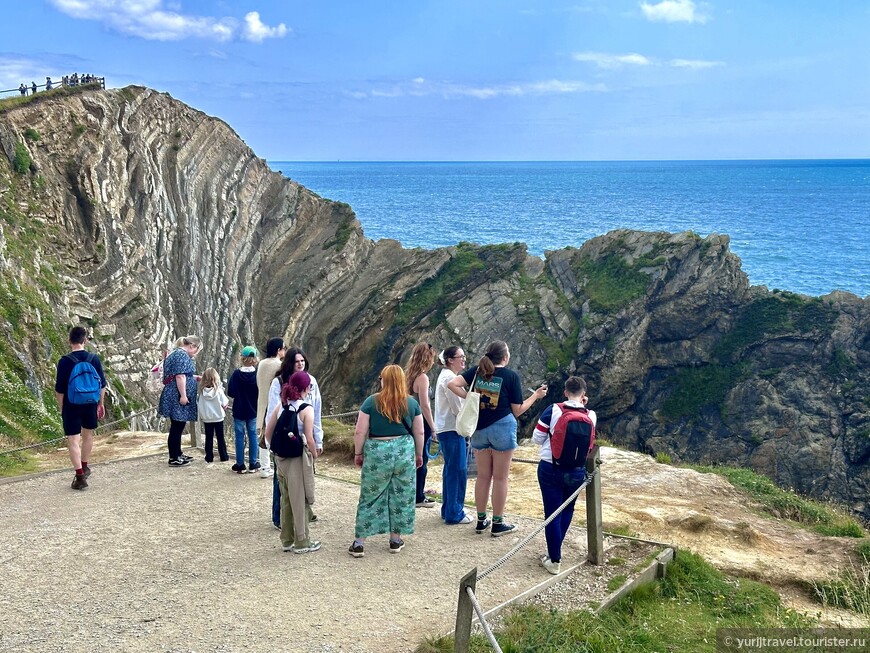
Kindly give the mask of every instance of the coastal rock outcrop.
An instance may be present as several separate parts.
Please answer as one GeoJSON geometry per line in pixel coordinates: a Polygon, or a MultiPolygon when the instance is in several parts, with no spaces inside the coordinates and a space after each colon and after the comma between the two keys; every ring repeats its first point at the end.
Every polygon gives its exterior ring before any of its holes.
{"type": "Polygon", "coordinates": [[[839,500],[867,518],[870,446],[870,302],[840,291],[818,299],[751,286],[725,236],[614,231],[582,245],[532,257],[521,244],[481,246],[465,243],[435,250],[405,249],[396,241],[366,239],[350,206],[322,198],[271,169],[224,123],[153,90],[131,87],[111,91],[87,90],[54,99],[49,93],[26,104],[0,110],[0,184],[0,327],[5,335],[0,356],[0,385],[33,401],[0,404],[0,418],[8,427],[0,444],[47,436],[52,429],[50,402],[53,361],[62,353],[67,326],[84,320],[93,326],[94,342],[106,361],[115,416],[130,415],[154,403],[143,382],[162,349],[179,335],[193,332],[205,338],[200,365],[214,365],[226,379],[242,346],[280,335],[307,348],[330,410],[352,409],[373,388],[381,365],[403,360],[416,341],[461,344],[474,356],[495,338],[511,344],[513,365],[528,385],[548,381],[551,401],[559,400],[568,374],[585,376],[603,435],[614,442],[675,459],[753,467],[780,483],[814,496],[839,500]]]}

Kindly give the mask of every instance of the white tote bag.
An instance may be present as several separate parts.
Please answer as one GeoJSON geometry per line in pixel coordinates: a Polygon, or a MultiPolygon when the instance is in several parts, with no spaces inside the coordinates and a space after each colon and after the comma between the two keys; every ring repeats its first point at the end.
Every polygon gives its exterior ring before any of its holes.
{"type": "Polygon", "coordinates": [[[476,373],[473,380],[468,390],[467,395],[461,406],[456,419],[456,430],[458,434],[468,438],[474,433],[477,428],[478,417],[480,404],[480,393],[473,391],[476,378],[476,373]]]}

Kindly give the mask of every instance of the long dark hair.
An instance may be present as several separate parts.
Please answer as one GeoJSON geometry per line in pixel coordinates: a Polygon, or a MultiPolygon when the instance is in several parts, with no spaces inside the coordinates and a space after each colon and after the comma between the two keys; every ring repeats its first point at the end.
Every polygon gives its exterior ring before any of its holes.
{"type": "Polygon", "coordinates": [[[297,355],[301,355],[305,361],[305,365],[303,371],[309,371],[309,361],[306,355],[302,349],[298,347],[293,347],[285,351],[285,356],[279,369],[276,373],[276,378],[279,378],[282,385],[288,382],[290,378],[295,371],[295,360],[297,355]]]}
{"type": "Polygon", "coordinates": [[[483,377],[487,381],[491,380],[495,371],[495,366],[504,362],[508,354],[508,346],[506,342],[502,341],[493,341],[488,346],[485,354],[480,360],[478,364],[477,374],[483,377]]]}

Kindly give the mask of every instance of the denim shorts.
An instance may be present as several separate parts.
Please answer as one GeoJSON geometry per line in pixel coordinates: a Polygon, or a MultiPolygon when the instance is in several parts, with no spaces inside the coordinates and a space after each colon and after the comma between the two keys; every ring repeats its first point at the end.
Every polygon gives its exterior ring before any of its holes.
{"type": "Polygon", "coordinates": [[[518,424],[516,419],[513,414],[509,414],[489,426],[475,431],[471,438],[471,445],[473,449],[480,450],[491,448],[496,451],[511,451],[517,448],[517,430],[518,424]]]}

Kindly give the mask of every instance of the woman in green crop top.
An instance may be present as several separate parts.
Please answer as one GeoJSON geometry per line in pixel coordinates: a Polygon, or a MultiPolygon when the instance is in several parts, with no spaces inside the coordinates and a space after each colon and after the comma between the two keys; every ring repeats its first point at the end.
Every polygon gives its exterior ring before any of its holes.
{"type": "Polygon", "coordinates": [[[387,365],[380,374],[381,391],[368,397],[360,408],[354,435],[354,463],[361,468],[360,494],[355,523],[355,539],[349,548],[349,555],[363,558],[365,539],[370,535],[390,533],[389,551],[397,554],[405,545],[401,535],[413,533],[415,524],[415,470],[422,465],[423,445],[423,416],[418,402],[408,395],[404,372],[399,365],[387,365]]]}

